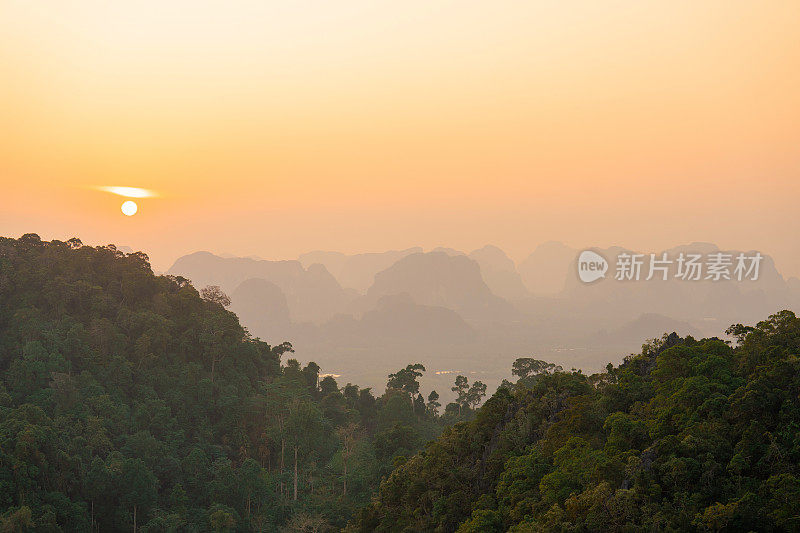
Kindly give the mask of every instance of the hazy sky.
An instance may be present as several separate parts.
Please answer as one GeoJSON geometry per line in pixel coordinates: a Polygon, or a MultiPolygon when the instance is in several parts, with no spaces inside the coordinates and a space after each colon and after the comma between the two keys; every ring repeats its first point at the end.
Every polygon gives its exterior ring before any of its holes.
{"type": "Polygon", "coordinates": [[[443,245],[469,250],[493,242],[520,260],[540,242],[558,239],[577,247],[619,244],[648,251],[696,240],[712,241],[724,247],[761,250],[774,256],[784,274],[800,275],[800,32],[800,1],[631,2],[343,1],[337,2],[77,1],[38,2],[3,0],[0,11],[0,235],[36,232],[47,238],[81,237],[87,243],[119,243],[149,252],[157,269],[165,269],[178,255],[199,249],[280,258],[317,248],[349,252],[443,245]],[[160,196],[139,201],[139,214],[129,218],[120,213],[121,198],[92,188],[105,185],[148,187],[160,196]]]}

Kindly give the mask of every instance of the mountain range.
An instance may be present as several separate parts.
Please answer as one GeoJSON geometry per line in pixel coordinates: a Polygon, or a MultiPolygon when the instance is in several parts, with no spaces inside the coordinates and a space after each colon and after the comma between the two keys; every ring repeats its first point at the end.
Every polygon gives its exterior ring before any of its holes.
{"type": "MultiPolygon", "coordinates": [[[[555,241],[540,245],[518,265],[499,247],[488,245],[468,253],[446,247],[425,251],[421,247],[351,255],[333,251],[311,251],[294,260],[273,261],[254,258],[225,257],[201,251],[179,258],[167,273],[187,277],[197,286],[217,285],[231,297],[231,306],[251,333],[274,342],[291,339],[301,358],[315,359],[326,370],[378,387],[387,370],[405,360],[410,346],[443,377],[450,371],[473,372],[490,384],[499,384],[499,369],[506,369],[514,357],[535,355],[565,366],[597,370],[621,353],[638,351],[641,339],[657,337],[669,331],[696,336],[723,336],[729,324],[753,322],[777,309],[800,309],[800,279],[783,279],[770,256],[764,254],[757,280],[686,281],[674,278],[623,282],[614,280],[613,264],[603,280],[587,285],[578,279],[576,258],[581,251],[555,241]]],[[[670,258],[682,253],[713,254],[721,251],[712,243],[693,243],[664,250],[670,258]]],[[[593,250],[609,260],[634,250],[613,247],[593,250]]],[[[649,253],[644,253],[643,272],[648,268],[649,253]]],[[[444,383],[434,385],[440,390],[449,388],[444,383]]],[[[740,251],[727,250],[733,257],[740,251]]]]}

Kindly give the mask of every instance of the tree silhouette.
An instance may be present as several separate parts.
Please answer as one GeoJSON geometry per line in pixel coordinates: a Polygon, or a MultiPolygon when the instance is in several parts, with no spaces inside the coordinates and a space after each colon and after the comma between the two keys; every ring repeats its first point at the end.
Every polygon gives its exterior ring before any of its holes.
{"type": "Polygon", "coordinates": [[[465,399],[466,403],[470,405],[473,410],[476,408],[486,394],[487,386],[480,381],[475,381],[468,391],[467,391],[465,399]]]}
{"type": "Polygon", "coordinates": [[[200,294],[203,299],[210,302],[218,304],[225,308],[229,307],[231,304],[231,300],[222,290],[219,286],[212,285],[201,289],[200,294]]]}
{"type": "Polygon", "coordinates": [[[467,395],[469,387],[468,384],[468,380],[465,376],[459,375],[455,378],[454,386],[450,389],[457,394],[456,403],[458,405],[459,413],[460,415],[462,412],[462,406],[467,404],[468,399],[467,395]]]}
{"type": "Polygon", "coordinates": [[[440,406],[441,408],[441,403],[438,401],[440,396],[434,389],[428,396],[427,409],[430,414],[434,416],[434,417],[438,415],[438,410],[440,406]]]}
{"type": "Polygon", "coordinates": [[[341,444],[341,455],[343,464],[342,483],[342,496],[346,498],[347,492],[348,459],[353,455],[357,443],[361,436],[361,429],[357,423],[352,422],[344,426],[337,428],[336,432],[341,444]]]}
{"type": "Polygon", "coordinates": [[[418,378],[422,376],[426,369],[422,364],[409,364],[406,368],[388,376],[387,388],[397,390],[403,391],[409,396],[413,413],[414,409],[414,397],[419,391],[420,386],[418,378]]]}

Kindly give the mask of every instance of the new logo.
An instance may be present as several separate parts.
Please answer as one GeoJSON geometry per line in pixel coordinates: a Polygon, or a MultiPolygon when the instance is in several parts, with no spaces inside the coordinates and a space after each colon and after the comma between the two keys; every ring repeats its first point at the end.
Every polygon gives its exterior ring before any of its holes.
{"type": "Polygon", "coordinates": [[[605,277],[608,267],[608,263],[604,257],[591,250],[583,250],[578,257],[578,274],[581,281],[585,283],[590,283],[605,277]]]}

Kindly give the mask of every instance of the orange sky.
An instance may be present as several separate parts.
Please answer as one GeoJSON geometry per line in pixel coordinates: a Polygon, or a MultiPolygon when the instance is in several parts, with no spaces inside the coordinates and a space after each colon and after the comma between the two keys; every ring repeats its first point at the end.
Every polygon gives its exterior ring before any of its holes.
{"type": "Polygon", "coordinates": [[[761,250],[774,256],[782,273],[800,276],[799,216],[800,182],[800,2],[489,2],[481,1],[207,2],[33,2],[5,0],[0,11],[0,234],[14,236],[33,231],[47,238],[81,237],[87,243],[119,243],[149,252],[157,269],[165,269],[178,255],[199,249],[283,259],[316,248],[349,252],[442,245],[469,250],[493,242],[520,260],[542,241],[560,240],[577,247],[619,244],[648,251],[701,239],[724,247],[761,250]],[[121,198],[92,188],[103,185],[147,187],[161,196],[139,201],[139,213],[129,219],[120,213],[121,198]]]}

